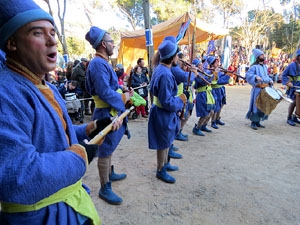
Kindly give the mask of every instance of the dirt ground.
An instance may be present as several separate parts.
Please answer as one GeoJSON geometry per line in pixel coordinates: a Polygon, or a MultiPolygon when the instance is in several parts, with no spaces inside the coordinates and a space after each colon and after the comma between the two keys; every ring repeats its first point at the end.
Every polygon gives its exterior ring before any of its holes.
{"type": "Polygon", "coordinates": [[[227,95],[227,103],[222,113],[222,120],[227,124],[203,137],[192,135],[192,129],[197,119],[194,113],[184,128],[184,133],[189,134],[189,142],[183,142],[175,141],[174,144],[180,148],[178,152],[183,155],[183,159],[173,159],[171,163],[180,167],[179,171],[170,172],[176,179],[176,184],[167,184],[155,178],[156,164],[156,152],[148,149],[147,128],[147,119],[141,118],[129,121],[129,126],[132,138],[128,140],[125,135],[113,156],[112,162],[117,173],[123,172],[127,174],[126,180],[112,183],[113,191],[122,197],[124,202],[119,206],[109,205],[98,197],[99,185],[100,187],[97,168],[97,160],[94,160],[84,178],[84,182],[90,187],[93,201],[104,224],[141,225],[173,224],[214,225],[241,225],[245,224],[256,225],[300,225],[300,125],[293,127],[287,125],[286,120],[288,102],[281,102],[270,116],[268,121],[263,122],[266,128],[255,131],[249,128],[249,121],[244,119],[249,105],[251,86],[240,86],[226,87],[227,95]]]}

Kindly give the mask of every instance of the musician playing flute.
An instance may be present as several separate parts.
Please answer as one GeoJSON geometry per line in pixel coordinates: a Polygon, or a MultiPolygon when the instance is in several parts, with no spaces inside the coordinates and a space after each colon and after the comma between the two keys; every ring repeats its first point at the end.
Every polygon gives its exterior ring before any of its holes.
{"type": "MultiPolygon", "coordinates": [[[[0,47],[6,54],[7,59],[0,73],[1,80],[0,85],[0,159],[1,163],[0,170],[0,200],[1,204],[0,225],[10,225],[25,224],[38,225],[51,224],[56,225],[101,224],[96,210],[88,193],[88,188],[82,184],[82,178],[98,147],[79,142],[93,137],[92,133],[99,132],[98,122],[94,121],[81,126],[73,126],[66,109],[64,101],[55,86],[44,80],[45,74],[55,69],[57,56],[57,44],[53,18],[33,1],[11,0],[1,0],[0,5],[0,47]]],[[[119,128],[120,124],[113,128],[119,128]]]]}
{"type": "MultiPolygon", "coordinates": [[[[189,75],[189,72],[186,72],[187,68],[186,65],[179,60],[177,66],[173,66],[171,67],[171,71],[175,78],[177,83],[178,91],[177,96],[178,96],[183,93],[187,96],[187,101],[186,106],[184,110],[184,116],[182,120],[181,118],[180,124],[180,128],[179,132],[176,136],[175,139],[181,141],[188,141],[188,135],[183,134],[182,131],[185,124],[186,124],[192,113],[193,107],[193,97],[191,89],[191,86],[195,78],[196,69],[195,67],[191,67],[191,74],[188,93],[186,90],[187,83],[189,75]]],[[[178,159],[182,158],[181,154],[175,152],[174,150],[178,150],[179,149],[172,144],[170,148],[169,147],[168,157],[178,159]]],[[[178,58],[183,60],[183,54],[180,50],[178,53],[178,58]]]]}
{"type": "Polygon", "coordinates": [[[250,119],[251,123],[250,127],[255,130],[259,128],[263,128],[266,126],[263,126],[260,122],[260,121],[267,120],[269,116],[265,114],[258,109],[255,104],[255,101],[259,94],[262,90],[264,88],[273,85],[273,80],[269,77],[267,67],[265,64],[265,56],[263,52],[261,50],[257,49],[253,49],[253,54],[256,60],[247,72],[246,75],[246,79],[249,84],[252,85],[251,96],[249,110],[246,116],[247,119],[250,119]]]}
{"type": "Polygon", "coordinates": [[[292,126],[294,126],[297,124],[295,123],[300,124],[300,122],[297,118],[296,115],[293,115],[296,105],[296,100],[295,102],[296,97],[295,92],[298,89],[293,86],[300,86],[300,49],[298,49],[296,53],[296,57],[295,62],[290,63],[284,71],[282,75],[282,84],[286,85],[287,86],[287,90],[286,94],[287,94],[289,98],[293,99],[293,103],[290,103],[288,110],[288,112],[287,123],[292,126]]]}
{"type": "Polygon", "coordinates": [[[215,76],[213,80],[212,81],[212,86],[211,84],[212,89],[212,93],[214,97],[216,105],[216,107],[212,116],[211,121],[211,126],[216,129],[220,128],[216,125],[225,125],[225,123],[221,121],[221,116],[220,118],[221,111],[223,107],[226,103],[226,94],[224,85],[229,83],[230,77],[230,76],[218,70],[219,64],[219,60],[213,56],[210,56],[207,60],[209,66],[211,70],[210,70],[206,73],[211,74],[215,74],[215,76]]]}
{"type": "Polygon", "coordinates": [[[176,96],[178,91],[176,80],[170,69],[172,65],[176,67],[178,59],[177,52],[178,54],[178,47],[174,37],[166,37],[160,45],[158,51],[160,62],[158,66],[156,66],[150,83],[150,91],[153,96],[153,104],[150,111],[150,115],[148,123],[148,135],[149,149],[153,149],[157,150],[157,168],[156,177],[167,183],[175,183],[177,180],[166,172],[173,169],[168,162],[168,150],[174,140],[176,135],[179,131],[179,125],[180,119],[178,114],[182,109],[187,100],[185,95],[176,96]]]}
{"type": "MultiPolygon", "coordinates": [[[[118,78],[112,67],[108,62],[109,58],[113,53],[114,43],[109,33],[93,25],[87,33],[85,37],[86,39],[96,51],[95,57],[88,65],[86,77],[86,89],[93,98],[95,103],[95,110],[93,114],[93,119],[114,117],[119,115],[125,111],[125,105],[133,94],[133,90],[123,93],[121,88],[118,83],[118,78]]],[[[98,156],[98,168],[101,187],[98,196],[108,203],[116,205],[120,204],[124,200],[112,191],[111,182],[126,178],[126,174],[116,174],[111,163],[112,154],[121,140],[125,132],[127,126],[127,122],[125,119],[119,130],[109,133],[106,137],[104,142],[99,148],[96,156],[98,156]]]]}
{"type": "MultiPolygon", "coordinates": [[[[195,83],[194,87],[196,90],[196,114],[199,119],[197,125],[196,123],[193,129],[193,133],[200,136],[204,136],[206,135],[200,131],[210,132],[212,131],[207,128],[207,124],[213,114],[214,111],[216,106],[215,105],[215,100],[213,96],[211,91],[212,89],[210,84],[213,79],[214,79],[214,74],[210,77],[206,76],[207,75],[202,75],[202,76],[205,80],[201,79],[199,76],[195,78],[195,83]]],[[[194,59],[193,62],[200,70],[204,70],[200,60],[198,59],[194,59]]]]}

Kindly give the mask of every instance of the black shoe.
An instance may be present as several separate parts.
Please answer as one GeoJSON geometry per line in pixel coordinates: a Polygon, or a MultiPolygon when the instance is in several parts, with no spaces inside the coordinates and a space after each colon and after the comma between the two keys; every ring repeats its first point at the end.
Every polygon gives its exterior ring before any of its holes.
{"type": "Polygon", "coordinates": [[[250,126],[252,129],[257,130],[258,128],[255,122],[252,122],[250,126]]]}
{"type": "Polygon", "coordinates": [[[261,122],[257,122],[256,125],[258,128],[265,128],[265,126],[261,124],[259,123],[261,122]]]}

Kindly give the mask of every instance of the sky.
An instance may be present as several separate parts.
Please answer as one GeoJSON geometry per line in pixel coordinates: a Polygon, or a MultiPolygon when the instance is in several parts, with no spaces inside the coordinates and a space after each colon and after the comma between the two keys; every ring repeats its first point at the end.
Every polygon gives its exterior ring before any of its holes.
{"type": "MultiPolygon", "coordinates": [[[[85,41],[85,35],[88,31],[90,27],[88,20],[84,13],[82,0],[77,0],[77,4],[68,4],[65,21],[67,25],[65,25],[67,32],[71,33],[75,36],[85,41]],[[76,26],[79,24],[80,26],[76,26]]],[[[103,8],[100,14],[98,9],[93,16],[94,25],[106,30],[114,26],[118,31],[119,29],[126,30],[132,30],[131,26],[127,20],[121,13],[112,10],[109,4],[110,0],[100,0],[103,8]]],[[[258,9],[262,9],[263,5],[262,0],[242,0],[245,6],[243,13],[245,16],[249,10],[258,9]]],[[[292,8],[290,5],[284,7],[280,5],[280,0],[265,0],[266,5],[274,8],[275,12],[282,13],[284,9],[292,8]]],[[[221,14],[216,13],[214,23],[211,25],[215,25],[219,27],[223,27],[223,18],[221,14]]],[[[237,26],[241,22],[240,18],[233,17],[229,26],[232,27],[237,26]]],[[[48,7],[46,3],[42,0],[33,0],[39,4],[44,10],[48,11],[48,7]]],[[[52,10],[57,12],[57,8],[56,1],[50,0],[53,5],[52,10]]],[[[54,17],[56,24],[59,25],[58,17],[54,17]]],[[[205,0],[205,3],[208,4],[209,0],[205,0]]],[[[297,2],[300,2],[300,0],[293,0],[297,2]]]]}

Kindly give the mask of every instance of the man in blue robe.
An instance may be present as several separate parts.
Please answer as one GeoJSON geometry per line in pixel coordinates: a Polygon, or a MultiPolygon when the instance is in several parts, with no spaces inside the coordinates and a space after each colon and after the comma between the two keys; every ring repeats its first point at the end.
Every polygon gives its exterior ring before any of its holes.
{"type": "Polygon", "coordinates": [[[182,109],[187,100],[185,95],[183,94],[176,96],[178,90],[176,81],[170,69],[172,65],[176,66],[178,59],[177,53],[178,51],[178,47],[174,37],[166,37],[159,47],[158,50],[160,58],[160,64],[156,66],[150,83],[150,91],[153,95],[153,104],[150,111],[150,115],[148,123],[148,136],[149,148],[157,150],[157,168],[156,177],[168,183],[175,183],[176,179],[167,173],[168,170],[173,170],[174,168],[168,164],[168,150],[174,140],[176,135],[179,131],[179,122],[180,120],[178,114],[182,109]]]}
{"type": "Polygon", "coordinates": [[[296,57],[295,62],[290,63],[284,71],[282,75],[282,84],[286,85],[288,89],[287,90],[287,96],[295,101],[289,105],[288,112],[287,123],[292,126],[296,126],[296,123],[300,124],[300,122],[297,118],[296,115],[293,115],[296,105],[295,97],[296,99],[295,91],[300,89],[293,86],[300,86],[300,48],[296,53],[296,57]]]}
{"type": "MultiPolygon", "coordinates": [[[[93,25],[85,36],[86,39],[96,51],[96,56],[88,65],[86,77],[86,89],[90,95],[92,95],[95,105],[95,110],[93,114],[93,119],[116,117],[125,111],[125,103],[128,102],[133,94],[133,90],[123,93],[118,81],[118,77],[109,62],[109,57],[113,54],[114,42],[109,33],[93,25]]],[[[117,195],[112,191],[111,182],[126,178],[126,174],[116,174],[111,163],[112,154],[121,140],[125,132],[128,123],[124,119],[124,122],[119,130],[112,132],[107,135],[103,144],[99,148],[97,153],[98,159],[98,168],[101,187],[98,196],[110,204],[118,205],[122,203],[122,198],[117,195]]]]}
{"type": "MultiPolygon", "coordinates": [[[[215,109],[215,101],[211,91],[212,89],[210,84],[214,77],[214,74],[210,77],[203,75],[200,76],[202,77],[198,76],[195,79],[195,83],[194,87],[196,90],[196,114],[199,119],[197,125],[196,123],[193,129],[193,133],[199,136],[204,136],[206,135],[200,131],[210,132],[212,131],[207,128],[207,124],[213,114],[213,112],[215,109]]],[[[203,71],[203,67],[199,59],[197,59],[195,65],[197,64],[198,68],[203,71]]]]}
{"type": "Polygon", "coordinates": [[[77,142],[90,138],[98,127],[98,122],[94,121],[81,126],[73,126],[67,112],[64,101],[55,87],[43,79],[45,74],[55,69],[57,57],[57,42],[55,38],[55,31],[53,18],[32,1],[10,0],[1,0],[0,5],[0,49],[6,53],[6,60],[4,68],[0,72],[0,128],[0,200],[1,204],[0,225],[38,225],[47,224],[56,225],[101,224],[96,210],[88,194],[88,188],[83,185],[81,180],[86,171],[87,167],[98,147],[77,142]]]}
{"type": "Polygon", "coordinates": [[[269,119],[268,118],[268,115],[266,115],[257,108],[255,103],[256,99],[263,88],[273,85],[273,80],[269,77],[267,67],[264,63],[265,62],[265,58],[264,54],[261,50],[257,49],[253,49],[253,54],[256,60],[247,72],[246,75],[246,79],[249,84],[252,85],[251,96],[250,104],[248,114],[247,112],[246,118],[251,120],[251,125],[250,127],[255,130],[259,128],[264,128],[264,126],[259,122],[265,120],[269,119]]]}
{"type": "Polygon", "coordinates": [[[226,94],[224,85],[229,83],[230,77],[231,76],[227,75],[220,71],[218,71],[219,64],[219,60],[216,58],[212,56],[210,56],[207,61],[211,70],[210,70],[206,73],[211,74],[217,73],[216,74],[211,84],[212,89],[212,93],[214,97],[216,105],[216,107],[212,116],[211,121],[211,126],[216,129],[218,129],[218,128],[217,124],[221,125],[225,125],[225,123],[220,120],[220,117],[221,111],[223,107],[226,103],[226,94]]]}

